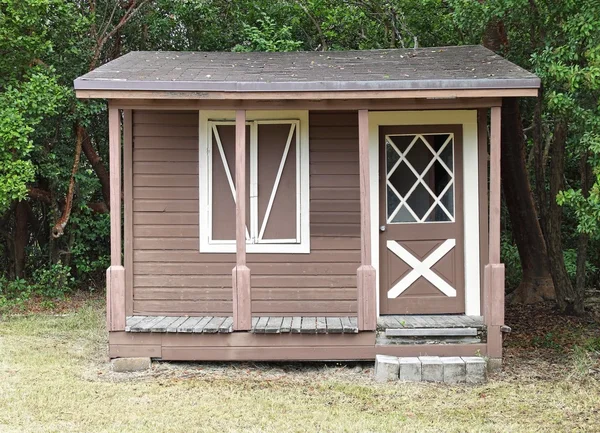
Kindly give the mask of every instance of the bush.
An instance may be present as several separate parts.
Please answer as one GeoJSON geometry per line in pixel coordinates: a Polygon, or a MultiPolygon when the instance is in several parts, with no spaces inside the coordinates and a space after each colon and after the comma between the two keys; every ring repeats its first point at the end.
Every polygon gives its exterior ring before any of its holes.
{"type": "Polygon", "coordinates": [[[515,290],[520,283],[522,278],[522,270],[518,250],[514,243],[503,236],[501,244],[501,259],[505,266],[506,287],[515,290]]]}
{"type": "MultiPolygon", "coordinates": [[[[564,256],[565,265],[567,273],[573,284],[575,284],[576,277],[577,263],[577,251],[574,249],[568,249],[563,252],[564,256]]],[[[588,283],[598,271],[598,268],[594,264],[589,261],[586,261],[586,270],[585,268],[586,280],[588,283]]]]}
{"type": "Polygon", "coordinates": [[[64,265],[60,262],[47,267],[38,269],[33,272],[33,284],[35,292],[43,297],[52,298],[64,298],[65,294],[72,292],[75,288],[75,279],[71,274],[71,270],[70,266],[64,265]]]}
{"type": "Polygon", "coordinates": [[[0,297],[10,300],[16,301],[28,299],[32,292],[31,287],[25,279],[18,279],[10,281],[5,278],[7,277],[0,277],[0,297]]]}

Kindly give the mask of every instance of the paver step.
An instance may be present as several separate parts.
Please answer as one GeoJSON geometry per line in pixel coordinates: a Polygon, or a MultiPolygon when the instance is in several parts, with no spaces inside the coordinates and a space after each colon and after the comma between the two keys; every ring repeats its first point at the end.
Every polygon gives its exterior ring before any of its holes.
{"type": "Polygon", "coordinates": [[[397,357],[385,355],[376,355],[374,375],[376,381],[381,382],[401,381],[422,382],[442,382],[452,384],[461,383],[478,384],[486,381],[487,364],[484,358],[478,357],[447,357],[431,356],[409,357],[397,357]]]}

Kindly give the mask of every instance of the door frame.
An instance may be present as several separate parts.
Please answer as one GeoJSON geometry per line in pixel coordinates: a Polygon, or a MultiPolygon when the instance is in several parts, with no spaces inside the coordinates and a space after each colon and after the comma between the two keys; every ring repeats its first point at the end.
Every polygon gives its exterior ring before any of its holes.
{"type": "Polygon", "coordinates": [[[479,170],[479,156],[477,110],[426,110],[424,111],[369,111],[369,140],[371,235],[371,250],[374,266],[377,272],[376,285],[377,315],[381,314],[379,294],[380,290],[379,215],[380,202],[379,185],[379,126],[443,125],[461,124],[463,128],[463,224],[470,230],[463,230],[464,255],[465,315],[481,315],[480,233],[479,170]]]}

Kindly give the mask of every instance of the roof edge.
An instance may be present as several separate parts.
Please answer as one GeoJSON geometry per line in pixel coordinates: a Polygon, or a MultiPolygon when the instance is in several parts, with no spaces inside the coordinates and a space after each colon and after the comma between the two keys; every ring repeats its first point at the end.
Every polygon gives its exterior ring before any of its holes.
{"type": "Polygon", "coordinates": [[[324,92],[363,91],[414,90],[455,90],[478,89],[538,89],[541,83],[540,78],[533,76],[529,78],[509,79],[480,78],[448,80],[397,80],[375,81],[330,81],[292,82],[259,82],[189,81],[154,81],[103,79],[90,79],[81,77],[74,80],[74,90],[115,90],[138,91],[205,92],[231,92],[235,93],[256,92],[324,92]]]}

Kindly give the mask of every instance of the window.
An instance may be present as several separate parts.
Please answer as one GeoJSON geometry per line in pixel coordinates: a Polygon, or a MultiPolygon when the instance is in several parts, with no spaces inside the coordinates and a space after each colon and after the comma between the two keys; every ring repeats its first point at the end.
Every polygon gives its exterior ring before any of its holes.
{"type": "MultiPolygon", "coordinates": [[[[308,112],[284,111],[277,112],[251,111],[247,113],[246,132],[246,237],[248,253],[310,253],[308,142],[308,112]]],[[[200,111],[200,122],[199,188],[200,196],[200,252],[235,252],[235,199],[236,195],[235,158],[235,113],[223,111],[200,111]]]]}
{"type": "Polygon", "coordinates": [[[442,222],[453,222],[455,218],[454,211],[454,135],[449,133],[443,134],[431,133],[422,134],[389,135],[385,137],[387,185],[386,189],[387,207],[387,223],[442,222]]]}

